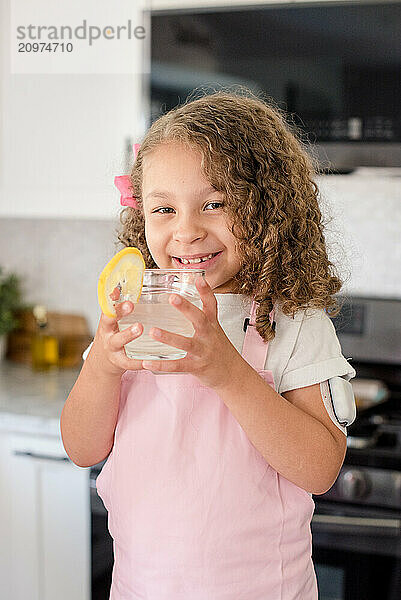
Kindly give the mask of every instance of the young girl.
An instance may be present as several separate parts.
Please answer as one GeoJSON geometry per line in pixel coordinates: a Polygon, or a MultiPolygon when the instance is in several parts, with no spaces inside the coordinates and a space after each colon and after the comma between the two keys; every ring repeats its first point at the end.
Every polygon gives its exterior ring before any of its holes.
{"type": "Polygon", "coordinates": [[[310,523],[314,508],[312,494],[322,494],[332,486],[342,465],[346,449],[346,432],[324,402],[320,384],[337,375],[348,380],[356,373],[343,356],[328,312],[336,310],[335,296],[342,286],[327,255],[312,166],[305,152],[277,110],[250,95],[217,92],[182,105],[154,122],[142,143],[130,176],[135,194],[122,214],[121,243],[141,249],[147,268],[186,268],[181,259],[216,255],[199,265],[206,271],[206,285],[196,284],[202,300],[202,309],[173,294],[169,302],[192,323],[195,331],[192,339],[153,328],[153,337],[188,353],[183,359],[167,361],[128,360],[123,346],[140,335],[144,326],[119,332],[117,320],[135,308],[131,302],[118,306],[116,319],[101,316],[93,344],[61,415],[61,430],[66,451],[77,466],[90,466],[108,458],[97,480],[97,490],[109,512],[109,529],[114,541],[114,566],[110,598],[116,600],[317,600],[317,584],[311,556],[310,523]]]}

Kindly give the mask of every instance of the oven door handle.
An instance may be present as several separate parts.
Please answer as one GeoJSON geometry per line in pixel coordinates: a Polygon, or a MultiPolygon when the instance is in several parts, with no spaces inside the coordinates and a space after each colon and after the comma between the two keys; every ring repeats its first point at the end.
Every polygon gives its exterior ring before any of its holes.
{"type": "Polygon", "coordinates": [[[401,530],[401,519],[391,518],[357,517],[331,515],[315,514],[312,519],[312,525],[316,525],[319,531],[328,530],[335,532],[339,532],[352,533],[352,528],[359,532],[362,530],[377,530],[383,535],[392,535],[396,536],[400,534],[401,530]]]}

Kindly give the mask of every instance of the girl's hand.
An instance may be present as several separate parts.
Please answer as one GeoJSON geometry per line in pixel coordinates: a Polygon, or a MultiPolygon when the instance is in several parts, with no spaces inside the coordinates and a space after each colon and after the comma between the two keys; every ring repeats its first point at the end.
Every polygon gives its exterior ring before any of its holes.
{"type": "MultiPolygon", "coordinates": [[[[114,305],[117,317],[113,319],[108,317],[102,312],[98,327],[94,341],[94,352],[97,358],[96,362],[103,372],[107,372],[113,375],[121,375],[127,370],[142,370],[142,361],[128,358],[125,351],[124,345],[140,336],[143,332],[143,325],[138,322],[138,332],[133,332],[130,326],[123,331],[119,332],[118,320],[131,313],[134,308],[134,304],[128,301],[114,305]]],[[[109,296],[114,300],[119,299],[119,291],[117,286],[109,296]]]]}
{"type": "Polygon", "coordinates": [[[195,375],[203,385],[213,388],[223,387],[233,375],[233,371],[239,363],[243,360],[224,332],[217,318],[217,302],[212,290],[206,281],[204,288],[201,284],[204,280],[199,277],[196,281],[196,286],[202,301],[203,311],[181,296],[175,294],[170,296],[169,302],[187,318],[192,322],[195,332],[192,338],[173,333],[160,329],[152,328],[148,334],[157,340],[179,349],[185,350],[187,354],[184,358],[176,360],[170,360],[142,361],[143,368],[154,371],[173,372],[186,372],[195,375]],[[181,299],[178,305],[173,303],[176,298],[181,299]]]}

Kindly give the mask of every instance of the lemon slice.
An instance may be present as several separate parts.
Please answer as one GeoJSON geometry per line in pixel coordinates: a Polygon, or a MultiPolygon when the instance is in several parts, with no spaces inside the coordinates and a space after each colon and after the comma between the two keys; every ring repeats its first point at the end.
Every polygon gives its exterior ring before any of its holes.
{"type": "Polygon", "coordinates": [[[130,300],[135,303],[138,301],[142,290],[143,280],[143,275],[145,268],[145,263],[140,250],[134,247],[127,247],[117,253],[107,264],[104,268],[99,277],[98,284],[98,301],[103,313],[110,318],[116,318],[116,314],[113,301],[110,297],[110,295],[118,284],[123,294],[130,294],[130,300]]]}

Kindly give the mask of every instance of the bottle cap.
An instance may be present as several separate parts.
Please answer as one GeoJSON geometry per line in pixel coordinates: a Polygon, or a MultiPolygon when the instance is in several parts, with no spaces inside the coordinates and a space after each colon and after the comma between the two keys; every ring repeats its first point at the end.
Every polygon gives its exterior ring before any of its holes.
{"type": "Polygon", "coordinates": [[[33,313],[39,327],[41,327],[46,326],[47,322],[47,311],[45,306],[41,305],[35,305],[33,309],[33,313]]]}

